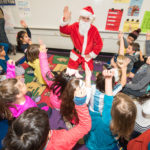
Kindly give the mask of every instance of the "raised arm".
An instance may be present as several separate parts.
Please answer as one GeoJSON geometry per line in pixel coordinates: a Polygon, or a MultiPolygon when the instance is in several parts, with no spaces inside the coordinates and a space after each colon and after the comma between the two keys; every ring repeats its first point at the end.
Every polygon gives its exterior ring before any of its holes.
{"type": "Polygon", "coordinates": [[[49,67],[47,55],[47,50],[45,46],[43,45],[41,45],[40,48],[39,58],[40,62],[40,66],[43,79],[44,79],[48,86],[51,86],[53,82],[54,81],[49,81],[46,77],[48,74],[49,78],[53,79],[53,76],[49,67]]]}
{"type": "Polygon", "coordinates": [[[7,62],[7,71],[6,76],[7,80],[9,78],[15,78],[16,77],[15,72],[15,62],[13,60],[9,59],[7,62]]]}
{"type": "Polygon", "coordinates": [[[110,70],[105,70],[103,71],[103,75],[105,78],[105,93],[106,95],[104,97],[104,106],[102,114],[102,119],[105,124],[108,125],[110,124],[111,116],[111,109],[113,100],[112,91],[112,78],[114,75],[114,70],[112,69],[110,70]]]}
{"type": "Polygon", "coordinates": [[[23,27],[25,28],[27,33],[30,38],[31,38],[31,33],[25,21],[23,20],[21,20],[20,23],[22,26],[23,27]]]}
{"type": "Polygon", "coordinates": [[[71,26],[68,25],[71,19],[71,12],[69,11],[69,7],[67,6],[65,6],[63,12],[63,16],[61,20],[60,27],[60,31],[61,33],[70,35],[71,33],[71,26]]]}
{"type": "Polygon", "coordinates": [[[118,37],[118,38],[120,41],[120,45],[118,55],[124,55],[124,45],[123,32],[119,32],[118,37]]]}
{"type": "MultiPolygon", "coordinates": [[[[91,128],[91,117],[90,117],[88,109],[86,103],[85,105],[86,95],[86,91],[84,89],[78,88],[75,92],[75,96],[74,101],[76,110],[78,115],[79,121],[79,123],[74,127],[68,131],[66,130],[61,131],[61,135],[60,135],[58,147],[55,149],[64,149],[62,148],[66,147],[66,143],[68,145],[68,149],[72,149],[74,145],[78,142],[79,139],[83,138],[83,136],[89,132],[91,128]],[[63,146],[64,144],[64,147],[63,146]]],[[[47,149],[49,149],[48,146],[47,149]]]]}
{"type": "Polygon", "coordinates": [[[112,69],[110,70],[105,70],[102,72],[105,79],[105,94],[109,96],[112,96],[112,78],[114,75],[114,70],[112,69]]]}
{"type": "Polygon", "coordinates": [[[145,44],[146,50],[146,55],[149,56],[150,56],[150,33],[147,33],[146,36],[146,40],[145,44]]]}

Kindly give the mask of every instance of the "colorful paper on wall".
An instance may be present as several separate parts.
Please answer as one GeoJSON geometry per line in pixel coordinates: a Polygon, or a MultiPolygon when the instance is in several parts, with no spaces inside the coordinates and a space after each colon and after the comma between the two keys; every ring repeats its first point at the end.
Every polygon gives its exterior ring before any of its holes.
{"type": "Polygon", "coordinates": [[[135,19],[130,20],[128,19],[124,22],[123,31],[124,32],[131,32],[139,28],[139,20],[133,20],[135,19]]]}
{"type": "Polygon", "coordinates": [[[118,31],[120,26],[120,23],[122,18],[123,10],[115,9],[109,9],[107,18],[105,30],[118,31]]]}
{"type": "Polygon", "coordinates": [[[131,1],[129,0],[114,0],[114,3],[129,3],[131,1]]]}
{"type": "Polygon", "coordinates": [[[139,14],[143,1],[144,0],[131,0],[130,3],[130,5],[128,9],[128,16],[139,16],[139,14]]]}
{"type": "Polygon", "coordinates": [[[17,2],[18,6],[18,8],[20,17],[27,17],[31,15],[30,1],[31,0],[18,0],[18,4],[17,2]]]}
{"type": "Polygon", "coordinates": [[[0,0],[0,5],[15,5],[15,0],[0,0]]]}
{"type": "Polygon", "coordinates": [[[150,11],[146,11],[144,15],[144,16],[141,27],[142,32],[150,32],[150,11]]]}

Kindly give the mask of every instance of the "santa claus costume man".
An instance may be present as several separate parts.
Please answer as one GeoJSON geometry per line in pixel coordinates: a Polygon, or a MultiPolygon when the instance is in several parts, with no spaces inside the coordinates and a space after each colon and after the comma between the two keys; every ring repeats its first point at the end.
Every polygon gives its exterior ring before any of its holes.
{"type": "Polygon", "coordinates": [[[82,76],[80,75],[78,70],[77,70],[79,65],[82,64],[82,67],[85,71],[85,62],[87,63],[91,71],[93,70],[93,60],[100,52],[102,48],[103,44],[103,43],[97,28],[93,25],[92,24],[93,21],[95,17],[94,14],[92,7],[88,6],[82,9],[80,12],[79,22],[76,22],[71,25],[69,25],[69,24],[71,17],[71,13],[69,10],[68,6],[67,5],[64,9],[63,14],[64,14],[63,18],[61,22],[60,28],[60,32],[64,34],[70,35],[71,38],[74,45],[74,47],[70,53],[70,57],[66,73],[70,75],[75,74],[75,75],[77,78],[81,78],[82,76]]]}

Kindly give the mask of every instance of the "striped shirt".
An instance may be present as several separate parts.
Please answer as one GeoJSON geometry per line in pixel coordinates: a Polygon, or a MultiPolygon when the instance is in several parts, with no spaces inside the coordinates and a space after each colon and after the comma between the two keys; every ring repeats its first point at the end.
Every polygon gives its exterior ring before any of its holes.
{"type": "MultiPolygon", "coordinates": [[[[92,84],[91,91],[91,96],[90,100],[89,105],[90,110],[94,112],[100,112],[102,115],[102,112],[104,104],[104,99],[105,93],[100,92],[96,87],[95,83],[93,86],[92,84]]],[[[122,85],[120,84],[118,84],[114,87],[113,92],[113,96],[115,96],[118,92],[122,90],[122,85]]]]}

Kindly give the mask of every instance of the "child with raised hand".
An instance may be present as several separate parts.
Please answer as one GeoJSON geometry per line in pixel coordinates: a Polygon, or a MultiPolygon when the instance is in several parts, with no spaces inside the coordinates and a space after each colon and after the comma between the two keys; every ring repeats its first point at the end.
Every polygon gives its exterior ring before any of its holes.
{"type": "MultiPolygon", "coordinates": [[[[37,105],[30,97],[26,95],[27,91],[27,88],[23,81],[20,80],[20,77],[16,78],[15,71],[15,62],[11,60],[9,60],[8,63],[8,71],[6,77],[7,75],[7,79],[4,79],[6,80],[0,82],[0,100],[3,105],[0,105],[0,106],[3,111],[4,112],[0,114],[3,115],[3,113],[9,109],[11,111],[12,115],[12,116],[16,118],[26,110],[31,107],[37,107],[37,105]]],[[[46,107],[44,103],[38,106],[40,107],[49,113],[50,116],[51,109],[50,111],[48,106],[47,105],[46,107]]]]}
{"type": "Polygon", "coordinates": [[[64,90],[68,82],[72,77],[65,73],[66,72],[65,70],[59,73],[58,75],[54,76],[53,75],[49,67],[47,55],[47,51],[44,45],[43,44],[40,48],[39,58],[40,60],[40,65],[41,71],[43,78],[47,84],[49,88],[51,93],[50,96],[50,102],[55,109],[60,110],[61,101],[61,97],[62,93],[64,90]]]}
{"type": "Polygon", "coordinates": [[[150,91],[150,35],[148,32],[146,35],[146,43],[145,41],[146,47],[146,54],[147,56],[146,63],[139,68],[139,69],[135,74],[131,82],[127,84],[126,85],[124,89],[123,88],[123,92],[130,95],[137,96],[137,97],[142,96],[146,94],[150,91]]]}
{"type": "Polygon", "coordinates": [[[130,98],[126,95],[121,93],[117,94],[113,101],[113,99],[112,93],[113,95],[112,86],[112,79],[114,74],[114,70],[105,70],[103,71],[103,75],[105,78],[105,89],[104,102],[104,106],[102,111],[102,115],[99,111],[99,109],[97,106],[93,111],[91,104],[89,104],[89,110],[92,121],[92,128],[90,132],[85,137],[85,142],[88,149],[91,150],[99,149],[104,150],[115,150],[119,149],[117,146],[117,140],[116,140],[114,135],[116,135],[119,137],[123,137],[127,139],[128,139],[132,131],[133,131],[136,114],[136,107],[130,98]]]}
{"type": "Polygon", "coordinates": [[[47,115],[44,111],[39,109],[40,108],[31,108],[26,111],[21,115],[13,122],[11,127],[8,132],[8,133],[3,142],[3,146],[8,150],[24,149],[25,150],[39,150],[43,149],[47,150],[51,149],[62,150],[71,150],[78,141],[79,139],[83,138],[84,135],[88,133],[91,128],[91,120],[88,109],[85,103],[86,98],[86,94],[85,90],[79,87],[75,90],[74,97],[74,101],[77,113],[79,118],[79,122],[76,126],[69,130],[62,129],[60,130],[50,130],[51,123],[51,121],[49,126],[49,120],[47,115]]]}
{"type": "Polygon", "coordinates": [[[17,49],[21,52],[25,54],[25,60],[28,61],[27,58],[26,53],[26,49],[27,51],[28,46],[32,44],[31,39],[31,33],[27,25],[24,20],[21,20],[20,23],[25,29],[27,31],[21,31],[17,33],[17,49]]]}
{"type": "Polygon", "coordinates": [[[91,72],[86,62],[85,64],[85,69],[87,73],[85,79],[86,77],[85,83],[84,81],[80,79],[74,78],[69,81],[62,94],[61,97],[62,102],[61,103],[60,112],[64,118],[68,120],[70,122],[74,124],[77,124],[79,120],[75,107],[75,104],[73,100],[74,96],[74,93],[76,89],[80,87],[81,88],[85,89],[87,94],[86,103],[87,104],[89,103],[90,93],[90,89],[89,91],[91,79],[91,72]],[[87,69],[88,67],[89,71],[87,69]]]}
{"type": "MultiPolygon", "coordinates": [[[[28,63],[34,70],[34,74],[37,79],[37,80],[40,84],[45,85],[45,82],[42,76],[41,70],[39,57],[40,49],[41,49],[39,44],[32,44],[28,46],[26,54],[27,56],[28,63]]],[[[46,49],[45,46],[44,48],[46,49]]]]}

